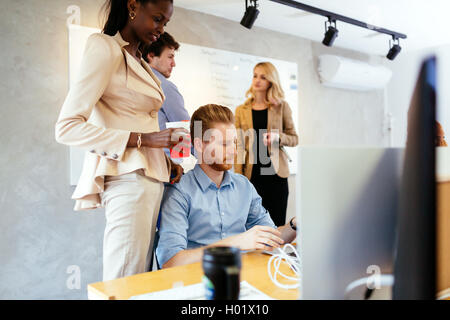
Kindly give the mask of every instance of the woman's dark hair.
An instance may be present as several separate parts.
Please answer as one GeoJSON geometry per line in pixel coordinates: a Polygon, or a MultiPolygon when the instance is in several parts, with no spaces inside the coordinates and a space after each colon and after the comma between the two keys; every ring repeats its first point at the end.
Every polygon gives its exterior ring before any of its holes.
{"type": "MultiPolygon", "coordinates": [[[[128,18],[129,14],[127,4],[129,0],[106,0],[103,6],[103,10],[106,12],[108,17],[103,29],[103,33],[108,35],[113,36],[119,31],[123,29],[126,25],[128,18]]],[[[157,3],[162,0],[135,0],[141,4],[145,4],[149,2],[153,3],[157,3]]],[[[164,0],[165,1],[169,1],[173,4],[173,0],[164,0]]]]}

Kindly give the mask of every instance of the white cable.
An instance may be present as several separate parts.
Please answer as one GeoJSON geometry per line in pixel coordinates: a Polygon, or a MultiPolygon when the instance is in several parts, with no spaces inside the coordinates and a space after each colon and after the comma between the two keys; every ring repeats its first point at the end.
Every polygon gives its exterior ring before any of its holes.
{"type": "Polygon", "coordinates": [[[285,289],[294,289],[300,287],[300,273],[301,267],[300,258],[298,254],[296,249],[290,244],[286,244],[283,248],[279,248],[276,253],[272,253],[272,257],[269,259],[267,268],[269,276],[273,283],[279,287],[285,289]],[[295,273],[296,277],[286,275],[279,270],[280,265],[283,261],[288,264],[292,271],[295,273]],[[295,281],[297,282],[293,284],[286,284],[280,283],[277,279],[278,274],[279,275],[288,280],[295,281]],[[295,255],[295,258],[286,253],[286,248],[290,248],[295,255]],[[274,266],[274,271],[272,274],[272,263],[274,266]]]}
{"type": "Polygon", "coordinates": [[[379,283],[379,288],[373,288],[374,289],[378,289],[385,286],[392,286],[394,283],[394,276],[392,275],[384,275],[378,274],[380,275],[374,275],[356,280],[352,282],[346,287],[345,292],[345,298],[348,299],[348,294],[356,288],[360,286],[365,285],[368,289],[372,289],[372,287],[374,287],[375,281],[378,285],[379,283]]]}
{"type": "Polygon", "coordinates": [[[444,293],[446,294],[442,294],[436,298],[438,299],[436,300],[446,300],[450,299],[450,293],[444,293]]]}

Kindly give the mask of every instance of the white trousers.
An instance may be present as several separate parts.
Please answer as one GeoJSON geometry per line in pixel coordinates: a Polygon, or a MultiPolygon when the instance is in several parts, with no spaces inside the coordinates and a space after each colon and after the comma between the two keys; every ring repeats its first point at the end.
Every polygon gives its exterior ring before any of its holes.
{"type": "Polygon", "coordinates": [[[103,281],[106,281],[149,271],[157,220],[164,188],[163,183],[145,176],[142,169],[134,172],[118,176],[105,176],[104,191],[101,195],[102,203],[105,208],[106,223],[103,246],[103,281]]]}

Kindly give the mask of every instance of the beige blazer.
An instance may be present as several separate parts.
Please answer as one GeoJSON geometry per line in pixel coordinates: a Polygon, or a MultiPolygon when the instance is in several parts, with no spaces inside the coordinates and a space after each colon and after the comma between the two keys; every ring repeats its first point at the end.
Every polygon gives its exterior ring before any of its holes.
{"type": "Polygon", "coordinates": [[[141,58],[141,64],[123,48],[128,44],[118,32],[114,37],[100,33],[91,35],[88,40],[77,79],[70,89],[61,110],[55,128],[55,137],[58,142],[66,145],[80,147],[86,149],[82,173],[72,198],[76,200],[75,210],[80,210],[101,207],[100,194],[104,190],[104,175],[116,176],[144,168],[145,175],[163,182],[168,182],[170,175],[170,162],[161,148],[126,148],[131,132],[146,133],[159,131],[158,112],[165,98],[161,88],[159,79],[155,76],[148,64],[141,58]]]}
{"type": "MultiPolygon", "coordinates": [[[[288,157],[284,150],[280,147],[285,146],[293,147],[298,145],[298,138],[292,117],[292,112],[287,101],[282,101],[280,105],[276,106],[270,106],[268,109],[268,131],[278,131],[280,138],[280,143],[275,145],[269,146],[269,154],[274,168],[277,175],[283,178],[289,177],[288,157]]],[[[252,148],[255,137],[255,133],[253,129],[252,108],[251,104],[244,104],[236,108],[235,115],[235,125],[238,130],[237,147],[237,154],[234,168],[235,172],[245,175],[249,179],[251,179],[252,170],[255,157],[252,152],[252,148]]]]}

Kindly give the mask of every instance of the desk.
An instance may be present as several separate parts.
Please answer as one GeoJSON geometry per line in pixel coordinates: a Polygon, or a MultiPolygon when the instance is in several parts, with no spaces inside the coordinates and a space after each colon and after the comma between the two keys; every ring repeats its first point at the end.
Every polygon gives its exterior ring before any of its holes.
{"type": "MultiPolygon", "coordinates": [[[[200,282],[203,274],[200,262],[194,264],[145,273],[123,278],[105,282],[100,282],[88,285],[88,299],[129,299],[131,296],[168,289],[172,288],[174,283],[182,281],[186,286],[200,282]]],[[[439,183],[437,187],[438,199],[438,283],[437,288],[441,295],[446,293],[450,294],[450,289],[444,290],[450,286],[450,181],[444,181],[439,183]]],[[[279,288],[272,283],[267,274],[267,263],[270,257],[260,252],[252,252],[242,255],[242,264],[241,281],[246,281],[258,289],[270,296],[276,299],[287,300],[293,300],[298,298],[298,290],[287,290],[279,288]]],[[[282,272],[289,275],[293,275],[292,271],[283,265],[282,272]]]]}
{"type": "MultiPolygon", "coordinates": [[[[203,274],[201,263],[196,263],[187,265],[134,275],[127,277],[104,282],[100,282],[88,285],[88,298],[94,300],[121,300],[128,299],[133,296],[172,288],[174,283],[182,282],[185,286],[201,282],[203,274]]],[[[285,300],[294,300],[298,298],[298,289],[283,289],[276,286],[270,279],[267,272],[267,264],[270,256],[259,251],[244,253],[242,258],[241,281],[246,281],[250,284],[266,294],[276,299],[285,300]]],[[[294,273],[283,263],[279,270],[287,275],[294,276],[294,273]]]]}

